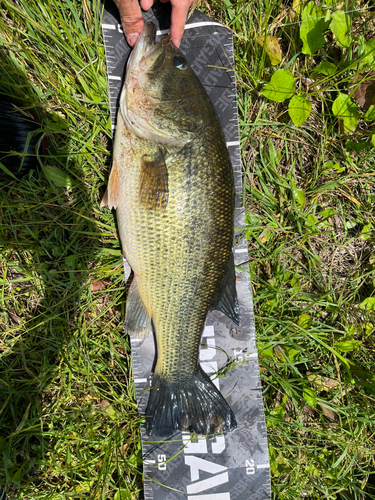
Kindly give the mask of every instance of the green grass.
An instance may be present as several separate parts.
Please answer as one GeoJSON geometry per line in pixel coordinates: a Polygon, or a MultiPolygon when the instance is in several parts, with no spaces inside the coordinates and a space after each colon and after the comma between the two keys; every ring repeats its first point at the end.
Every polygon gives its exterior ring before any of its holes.
{"type": "MultiPolygon", "coordinates": [[[[302,55],[298,11],[277,1],[208,1],[212,14],[233,29],[235,38],[247,235],[271,462],[274,499],[317,499],[358,500],[375,498],[375,346],[375,217],[375,148],[370,144],[375,127],[359,109],[360,121],[354,133],[345,133],[331,107],[339,92],[348,94],[354,77],[372,69],[359,63],[361,42],[375,39],[374,15],[370,9],[351,14],[355,39],[344,49],[328,31],[323,47],[312,56],[302,55]],[[288,115],[288,101],[278,103],[267,100],[260,92],[275,71],[255,37],[266,34],[278,36],[284,57],[277,69],[289,69],[297,79],[298,87],[309,96],[313,112],[301,128],[294,126],[288,115]],[[339,69],[333,78],[312,71],[321,62],[335,63],[339,69]]],[[[98,2],[24,0],[18,4],[4,1],[0,19],[0,90],[37,115],[49,145],[45,165],[60,169],[60,183],[70,187],[58,187],[48,169],[32,172],[25,180],[2,182],[0,192],[1,301],[0,312],[0,485],[6,485],[10,498],[50,499],[113,498],[120,488],[131,493],[129,498],[143,498],[140,465],[139,419],[134,398],[128,340],[123,335],[124,298],[121,253],[113,214],[98,207],[108,176],[111,155],[109,108],[98,2]]],[[[368,8],[363,1],[336,5],[347,10],[368,8]]]]}

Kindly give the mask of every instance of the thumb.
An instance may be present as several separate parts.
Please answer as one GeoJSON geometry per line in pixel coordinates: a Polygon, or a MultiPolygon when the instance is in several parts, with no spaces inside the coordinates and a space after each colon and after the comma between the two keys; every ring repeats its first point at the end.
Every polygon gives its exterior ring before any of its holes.
{"type": "Polygon", "coordinates": [[[134,46],[139,35],[142,30],[144,25],[140,7],[138,1],[139,0],[114,0],[117,7],[119,11],[122,25],[127,42],[132,47],[134,46]]]}

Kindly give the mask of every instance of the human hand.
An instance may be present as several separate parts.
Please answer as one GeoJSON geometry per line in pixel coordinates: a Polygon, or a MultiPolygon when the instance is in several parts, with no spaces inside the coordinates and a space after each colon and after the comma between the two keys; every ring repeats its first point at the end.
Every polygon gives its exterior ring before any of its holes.
{"type": "MultiPolygon", "coordinates": [[[[140,0],[140,6],[137,0],[114,0],[116,5],[120,12],[120,16],[126,39],[129,45],[133,47],[144,25],[141,12],[141,8],[146,11],[153,5],[154,0],[140,0]]],[[[183,34],[188,11],[194,2],[194,0],[159,0],[163,3],[170,1],[172,7],[171,18],[170,36],[175,45],[179,47],[183,34]]]]}

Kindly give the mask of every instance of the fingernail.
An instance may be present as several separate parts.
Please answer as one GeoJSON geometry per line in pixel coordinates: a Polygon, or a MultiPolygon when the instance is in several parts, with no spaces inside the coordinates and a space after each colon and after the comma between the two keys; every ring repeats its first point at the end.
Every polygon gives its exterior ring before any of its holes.
{"type": "Polygon", "coordinates": [[[131,33],[126,35],[126,39],[128,43],[131,47],[135,47],[134,46],[139,36],[139,33],[131,33]]]}

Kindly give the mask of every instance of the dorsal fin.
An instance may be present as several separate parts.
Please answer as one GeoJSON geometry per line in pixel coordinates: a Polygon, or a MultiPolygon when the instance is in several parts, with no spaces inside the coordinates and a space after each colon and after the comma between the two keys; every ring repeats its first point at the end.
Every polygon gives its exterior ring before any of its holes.
{"type": "Polygon", "coordinates": [[[107,189],[105,193],[101,202],[100,207],[106,206],[110,209],[114,208],[116,209],[118,205],[119,201],[119,182],[118,169],[117,164],[114,158],[111,171],[109,178],[107,189]]]}

